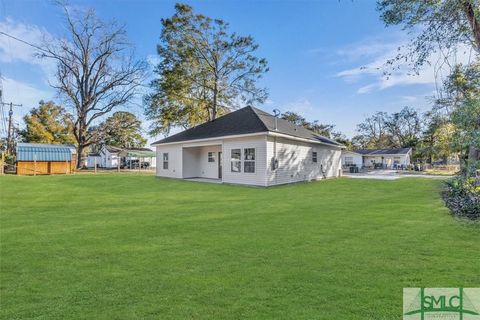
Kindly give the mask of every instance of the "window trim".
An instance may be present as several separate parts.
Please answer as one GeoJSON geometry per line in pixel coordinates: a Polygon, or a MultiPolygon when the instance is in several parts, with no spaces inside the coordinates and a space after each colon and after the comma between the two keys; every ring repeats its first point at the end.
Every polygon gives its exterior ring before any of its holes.
{"type": "Polygon", "coordinates": [[[169,166],[169,154],[168,152],[164,152],[162,156],[163,166],[162,165],[163,170],[168,170],[169,166]]]}
{"type": "Polygon", "coordinates": [[[244,155],[243,160],[244,164],[243,167],[244,173],[256,173],[256,148],[250,147],[243,149],[244,155]],[[247,150],[250,150],[248,149],[253,150],[253,159],[246,159],[247,155],[247,150]],[[246,165],[245,165],[246,163],[253,164],[253,171],[245,171],[246,165]]]}
{"type": "Polygon", "coordinates": [[[215,152],[207,152],[207,162],[210,163],[214,163],[215,161],[215,152]]]}
{"type": "Polygon", "coordinates": [[[230,169],[231,169],[231,173],[241,173],[242,171],[242,149],[240,148],[230,149],[230,159],[231,164],[230,169]],[[234,151],[238,151],[239,157],[238,159],[233,157],[233,155],[234,151]],[[234,166],[234,162],[235,164],[239,164],[238,171],[233,170],[234,166]]]}

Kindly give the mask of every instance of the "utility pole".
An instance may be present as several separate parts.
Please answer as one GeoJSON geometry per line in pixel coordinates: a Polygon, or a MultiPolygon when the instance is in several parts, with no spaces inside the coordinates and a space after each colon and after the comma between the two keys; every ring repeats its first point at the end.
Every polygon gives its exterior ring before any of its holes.
{"type": "Polygon", "coordinates": [[[8,155],[13,153],[13,145],[14,147],[13,140],[14,131],[13,122],[13,106],[20,107],[22,106],[22,104],[15,104],[11,102],[9,103],[0,102],[4,105],[9,105],[9,118],[8,123],[7,142],[7,147],[6,151],[8,155]]]}

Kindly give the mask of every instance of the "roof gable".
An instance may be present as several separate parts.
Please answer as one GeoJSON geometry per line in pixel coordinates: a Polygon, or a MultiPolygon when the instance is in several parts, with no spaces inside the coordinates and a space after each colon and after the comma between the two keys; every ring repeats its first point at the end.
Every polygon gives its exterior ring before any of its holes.
{"type": "Polygon", "coordinates": [[[153,143],[153,145],[158,144],[186,141],[221,137],[266,132],[275,132],[296,137],[337,146],[341,146],[339,143],[308,130],[301,126],[298,126],[284,119],[277,118],[275,123],[275,117],[259,109],[248,106],[227,114],[212,121],[197,126],[153,143]]]}

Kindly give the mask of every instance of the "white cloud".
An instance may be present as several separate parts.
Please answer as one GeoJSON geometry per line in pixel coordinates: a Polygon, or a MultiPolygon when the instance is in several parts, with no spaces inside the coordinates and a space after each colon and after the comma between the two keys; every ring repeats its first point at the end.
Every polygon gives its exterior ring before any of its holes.
{"type": "Polygon", "coordinates": [[[314,107],[308,99],[304,98],[300,98],[294,102],[288,103],[285,106],[285,110],[281,110],[282,113],[287,111],[291,111],[299,114],[305,117],[308,117],[314,114],[315,110],[314,107]]]}
{"type": "Polygon", "coordinates": [[[54,98],[54,92],[40,89],[31,84],[20,82],[13,79],[3,77],[2,80],[3,88],[3,92],[4,96],[2,98],[4,102],[13,102],[16,104],[21,104],[21,107],[16,107],[14,111],[15,119],[16,122],[20,122],[22,116],[26,114],[30,109],[37,106],[40,100],[50,100],[54,98]]]}
{"type": "Polygon", "coordinates": [[[387,60],[392,59],[400,53],[402,48],[408,43],[404,40],[388,43],[371,43],[370,45],[360,44],[356,47],[339,50],[339,55],[345,55],[361,57],[370,57],[370,61],[356,67],[340,71],[335,75],[350,83],[354,83],[363,80],[371,83],[364,85],[357,89],[357,94],[365,94],[374,91],[382,90],[396,86],[415,85],[423,84],[430,85],[441,82],[444,77],[449,74],[450,66],[455,63],[466,63],[470,61],[471,57],[470,52],[464,48],[460,48],[455,56],[449,62],[445,62],[444,55],[440,52],[434,53],[431,58],[434,63],[425,66],[420,70],[418,74],[412,74],[410,67],[406,64],[400,65],[398,69],[392,70],[387,76],[384,71],[388,70],[386,64],[387,60]]]}
{"type": "MultiPolygon", "coordinates": [[[[53,75],[55,68],[55,64],[53,60],[49,59],[41,59],[36,57],[35,53],[39,51],[33,47],[4,35],[0,35],[0,62],[8,63],[21,62],[39,66],[45,74],[46,78],[45,81],[53,75]]],[[[45,38],[54,38],[45,29],[35,25],[30,25],[18,22],[11,18],[7,18],[0,22],[0,30],[10,35],[34,45],[41,47],[41,41],[45,38]]]]}

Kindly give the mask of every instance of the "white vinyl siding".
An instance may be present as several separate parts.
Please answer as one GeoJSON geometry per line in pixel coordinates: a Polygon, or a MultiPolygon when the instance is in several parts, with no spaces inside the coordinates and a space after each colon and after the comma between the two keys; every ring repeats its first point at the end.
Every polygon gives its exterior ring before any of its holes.
{"type": "Polygon", "coordinates": [[[342,150],[342,166],[356,165],[359,169],[363,167],[363,158],[361,154],[356,153],[349,151],[344,150],[343,152],[342,150]]]}
{"type": "Polygon", "coordinates": [[[218,154],[221,150],[221,145],[213,145],[211,146],[200,146],[182,147],[183,167],[183,178],[205,178],[218,179],[218,163],[216,160],[213,162],[209,161],[210,157],[208,156],[211,155],[215,159],[217,158],[218,154]]]}
{"type": "Polygon", "coordinates": [[[158,176],[174,178],[182,178],[182,152],[181,146],[177,145],[178,146],[156,146],[156,162],[157,160],[156,169],[156,175],[158,176]],[[168,152],[168,169],[163,169],[163,154],[168,152]]]}
{"type": "Polygon", "coordinates": [[[268,137],[267,148],[267,153],[268,163],[271,164],[275,154],[278,161],[278,168],[273,171],[272,165],[268,166],[267,177],[267,181],[268,185],[284,184],[294,182],[314,180],[323,178],[323,173],[328,178],[338,176],[341,162],[341,149],[324,145],[309,143],[283,138],[268,137]],[[317,152],[317,163],[313,162],[313,152],[317,152]]]}
{"type": "Polygon", "coordinates": [[[301,142],[291,139],[277,138],[276,151],[278,163],[278,167],[275,171],[271,165],[273,160],[274,138],[264,135],[239,138],[235,138],[194,143],[162,145],[157,146],[157,176],[177,178],[192,178],[197,177],[218,178],[218,161],[209,162],[209,152],[213,152],[218,160],[218,152],[223,152],[222,163],[223,170],[222,181],[226,183],[265,186],[317,179],[323,178],[322,167],[327,178],[339,175],[341,156],[340,148],[312,143],[301,142]],[[169,153],[169,162],[167,170],[162,169],[163,153],[169,153]],[[232,160],[240,163],[240,171],[232,172],[232,160]],[[313,152],[317,152],[317,163],[313,162],[313,152]],[[232,149],[234,154],[234,159],[232,159],[232,149]],[[238,149],[241,153],[238,159],[238,149]]]}
{"type": "Polygon", "coordinates": [[[266,136],[257,136],[253,137],[249,137],[228,139],[223,139],[223,169],[223,182],[235,184],[242,184],[251,185],[266,186],[266,172],[267,168],[266,149],[266,136]],[[255,172],[244,172],[245,158],[244,154],[245,150],[251,148],[255,149],[255,172]],[[241,149],[241,172],[231,172],[231,151],[235,149],[241,149]]]}

